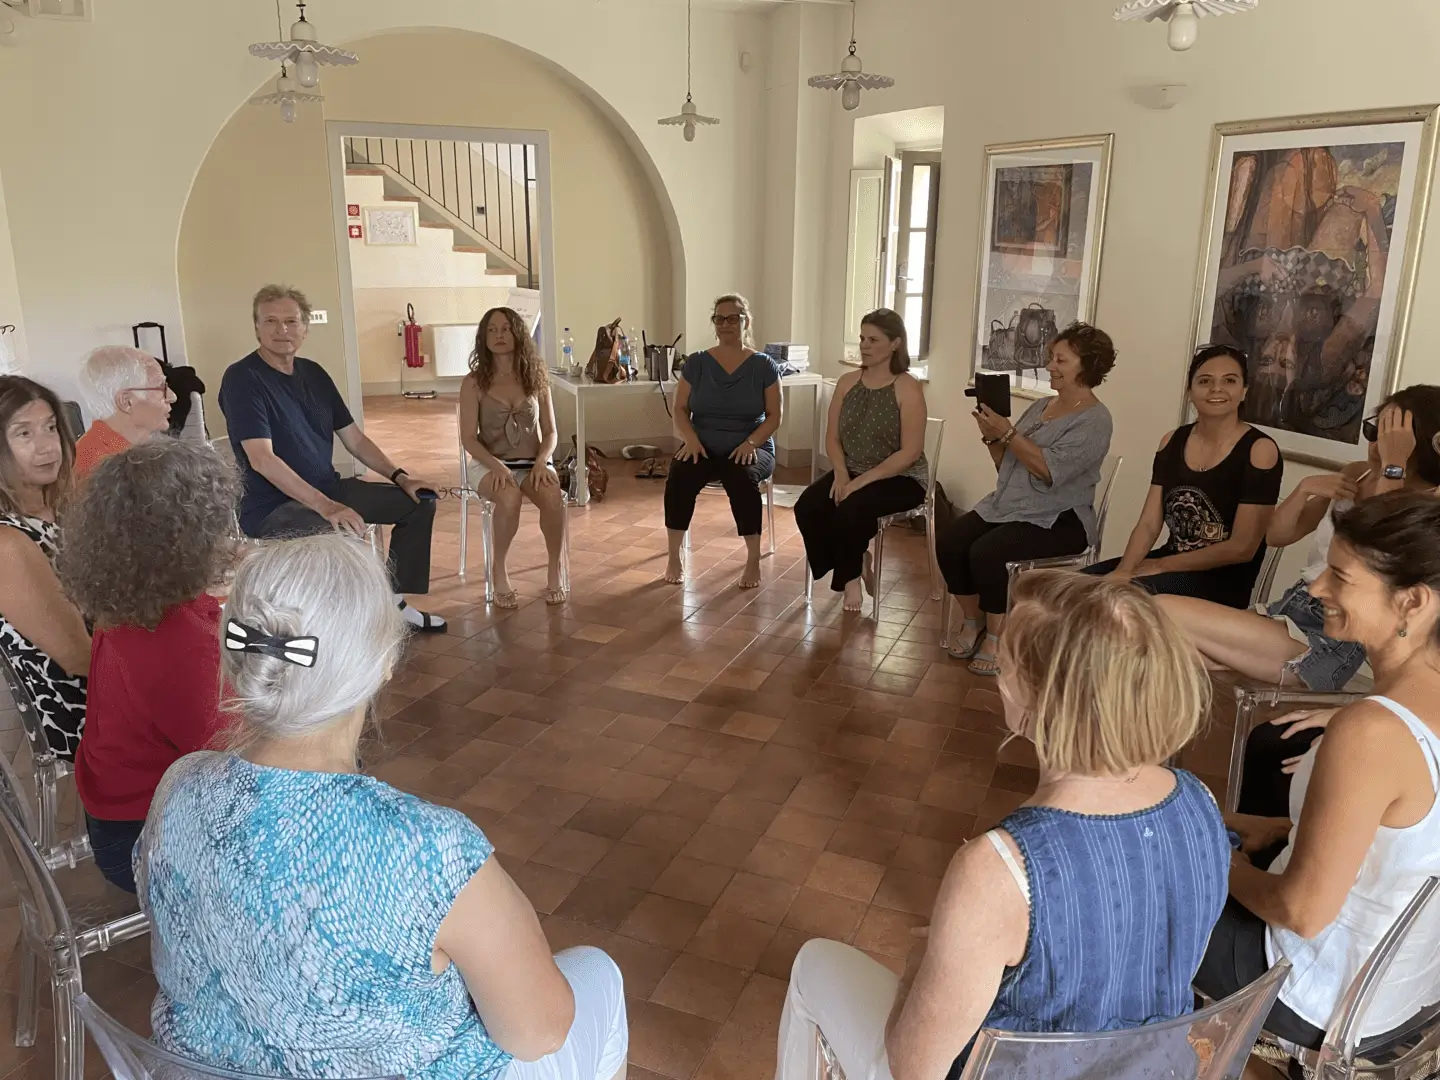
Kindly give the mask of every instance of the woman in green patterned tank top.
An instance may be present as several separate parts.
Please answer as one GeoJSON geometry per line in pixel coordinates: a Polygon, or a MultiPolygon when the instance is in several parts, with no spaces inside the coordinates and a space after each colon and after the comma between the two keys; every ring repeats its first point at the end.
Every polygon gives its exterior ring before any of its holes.
{"type": "Polygon", "coordinates": [[[829,408],[825,451],[833,468],[803,492],[795,507],[797,525],[803,537],[812,574],[817,581],[830,574],[832,590],[844,593],[844,610],[859,611],[864,603],[860,585],[873,592],[868,547],[877,532],[880,517],[917,508],[925,498],[929,470],[923,451],[927,411],[922,386],[911,374],[906,329],[902,318],[892,310],[880,309],[865,316],[861,324],[860,347],[861,367],[840,377],[829,408]]]}

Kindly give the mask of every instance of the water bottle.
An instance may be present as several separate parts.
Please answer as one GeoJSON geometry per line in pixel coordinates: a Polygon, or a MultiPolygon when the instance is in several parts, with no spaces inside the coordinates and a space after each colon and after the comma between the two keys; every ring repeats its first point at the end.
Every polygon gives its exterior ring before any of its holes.
{"type": "Polygon", "coordinates": [[[561,343],[562,353],[562,366],[566,376],[575,374],[574,355],[574,341],[569,327],[565,327],[561,343]]]}
{"type": "Polygon", "coordinates": [[[628,332],[629,362],[631,378],[636,380],[643,378],[643,350],[641,334],[633,325],[628,332]]]}

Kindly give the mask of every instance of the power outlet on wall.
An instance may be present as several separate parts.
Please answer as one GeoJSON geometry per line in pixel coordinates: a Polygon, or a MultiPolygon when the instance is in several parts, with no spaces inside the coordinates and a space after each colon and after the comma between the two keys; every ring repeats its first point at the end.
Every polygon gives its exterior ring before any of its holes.
{"type": "Polygon", "coordinates": [[[309,325],[328,324],[328,314],[326,310],[313,310],[309,321],[309,325]]]}

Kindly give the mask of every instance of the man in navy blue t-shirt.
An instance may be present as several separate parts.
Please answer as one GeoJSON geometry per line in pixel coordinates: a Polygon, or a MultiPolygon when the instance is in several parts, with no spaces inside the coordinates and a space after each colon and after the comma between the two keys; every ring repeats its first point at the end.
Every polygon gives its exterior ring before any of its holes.
{"type": "Polygon", "coordinates": [[[418,494],[429,486],[400,469],[359,429],[332,379],[320,365],[296,355],[308,332],[311,307],[302,293],[295,289],[268,284],[257,293],[252,306],[258,349],[225,370],[218,399],[227,422],[230,442],[245,481],[239,517],[242,530],[250,537],[301,536],[341,529],[363,536],[366,523],[392,525],[388,561],[392,583],[407,621],[422,632],[444,631],[444,619],[407,607],[400,593],[428,593],[434,502],[418,494]],[[340,477],[331,462],[335,437],[363,465],[389,480],[386,484],[340,477]]]}

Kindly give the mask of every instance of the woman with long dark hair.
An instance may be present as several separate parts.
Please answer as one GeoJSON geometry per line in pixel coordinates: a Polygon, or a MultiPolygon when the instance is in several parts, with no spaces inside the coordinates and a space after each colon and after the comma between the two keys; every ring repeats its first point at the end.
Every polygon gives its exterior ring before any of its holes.
{"type": "Polygon", "coordinates": [[[833,591],[844,592],[844,610],[859,611],[862,606],[861,584],[872,590],[867,547],[876,534],[880,517],[916,508],[924,500],[929,469],[923,453],[927,410],[922,386],[909,372],[910,360],[904,319],[891,309],[879,309],[861,320],[860,347],[861,367],[840,377],[832,397],[827,424],[826,452],[833,469],[804,490],[795,507],[796,522],[804,541],[811,572],[817,581],[829,573],[833,591]]]}
{"type": "Polygon", "coordinates": [[[25,377],[0,375],[0,648],[36,703],[38,716],[51,750],[68,761],[74,758],[85,719],[86,681],[91,649],[90,636],[80,613],[67,597],[52,567],[58,545],[57,508],[70,491],[74,464],[74,440],[61,419],[60,402],[51,390],[25,377]]]}
{"type": "Polygon", "coordinates": [[[461,384],[459,408],[460,439],[469,457],[469,486],[494,504],[494,587],[496,607],[517,608],[520,602],[507,574],[506,558],[518,527],[522,495],[538,507],[549,559],[545,603],[557,606],[567,599],[559,571],[566,515],[558,475],[551,461],[558,437],[547,372],[520,313],[504,307],[489,310],[479,323],[469,372],[461,384]]]}

